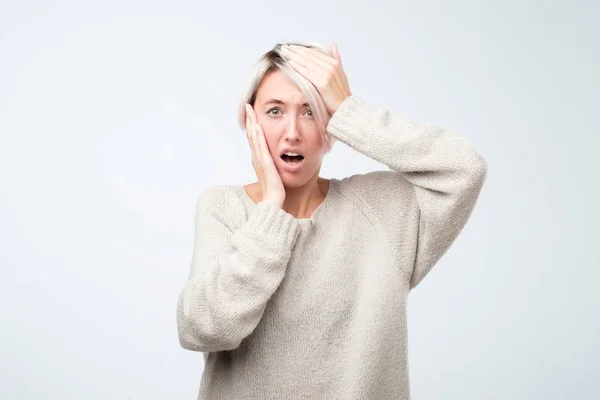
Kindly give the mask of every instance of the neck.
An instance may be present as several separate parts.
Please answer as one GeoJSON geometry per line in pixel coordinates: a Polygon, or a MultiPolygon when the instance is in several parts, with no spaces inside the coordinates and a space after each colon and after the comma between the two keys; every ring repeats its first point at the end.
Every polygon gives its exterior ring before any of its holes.
{"type": "Polygon", "coordinates": [[[327,180],[326,180],[317,176],[304,185],[299,187],[291,188],[286,187],[286,196],[283,207],[283,210],[297,218],[310,218],[312,214],[325,199],[327,192],[327,180]]]}

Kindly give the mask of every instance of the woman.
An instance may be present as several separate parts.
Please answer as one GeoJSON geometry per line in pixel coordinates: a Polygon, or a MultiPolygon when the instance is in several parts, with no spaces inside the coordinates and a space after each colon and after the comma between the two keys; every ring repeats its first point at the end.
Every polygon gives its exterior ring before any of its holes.
{"type": "Polygon", "coordinates": [[[329,51],[313,45],[277,45],[257,62],[240,107],[239,118],[250,145],[257,182],[244,186],[215,186],[205,189],[197,201],[195,242],[189,280],[179,295],[177,317],[180,345],[186,349],[204,352],[205,364],[199,399],[410,399],[406,315],[407,296],[448,249],[469,219],[487,174],[486,162],[467,140],[437,126],[416,123],[381,108],[373,108],[351,93],[336,45],[329,51]],[[388,166],[390,170],[354,175],[340,179],[319,177],[322,160],[336,140],[388,166]]]}

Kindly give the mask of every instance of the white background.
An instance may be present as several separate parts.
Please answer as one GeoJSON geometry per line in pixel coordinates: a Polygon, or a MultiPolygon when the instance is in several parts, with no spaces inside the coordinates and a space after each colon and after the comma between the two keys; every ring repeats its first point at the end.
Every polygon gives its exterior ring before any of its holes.
{"type": "MultiPolygon", "coordinates": [[[[176,298],[186,279],[191,258],[195,201],[202,188],[212,184],[244,184],[255,180],[245,136],[236,125],[235,108],[246,75],[256,58],[280,41],[338,42],[354,95],[420,122],[434,122],[468,137],[488,161],[488,180],[469,223],[449,252],[409,297],[409,348],[413,399],[595,399],[599,392],[600,316],[599,195],[600,173],[597,130],[600,58],[597,2],[359,1],[246,2],[242,1],[3,1],[0,8],[0,399],[192,399],[196,396],[203,366],[202,355],[179,348],[175,319],[176,298]]],[[[337,177],[386,168],[338,142],[323,163],[322,177],[337,177]]]]}

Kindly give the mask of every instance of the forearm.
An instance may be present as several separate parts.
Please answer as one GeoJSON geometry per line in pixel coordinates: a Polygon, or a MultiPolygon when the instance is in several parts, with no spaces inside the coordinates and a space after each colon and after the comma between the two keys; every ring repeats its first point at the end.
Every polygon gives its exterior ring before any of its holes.
{"type": "Polygon", "coordinates": [[[456,135],[441,127],[431,124],[418,124],[399,115],[392,114],[388,109],[371,107],[359,98],[352,96],[344,101],[333,116],[328,125],[328,131],[337,139],[358,151],[402,174],[415,185],[442,193],[454,194],[476,190],[486,176],[486,162],[466,138],[456,135]]]}
{"type": "Polygon", "coordinates": [[[184,348],[196,351],[209,351],[230,350],[239,346],[240,342],[254,330],[262,316],[267,302],[279,285],[285,274],[286,268],[297,233],[297,228],[292,216],[286,213],[275,205],[260,204],[244,226],[233,233],[225,249],[215,256],[207,257],[207,253],[215,250],[218,246],[208,242],[212,232],[203,232],[202,240],[195,252],[192,264],[192,273],[189,280],[181,292],[178,300],[177,319],[180,342],[184,348]]]}

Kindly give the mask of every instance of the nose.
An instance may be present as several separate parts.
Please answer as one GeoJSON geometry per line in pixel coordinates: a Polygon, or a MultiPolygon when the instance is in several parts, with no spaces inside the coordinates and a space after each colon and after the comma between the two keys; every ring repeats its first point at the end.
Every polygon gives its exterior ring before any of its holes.
{"type": "Polygon", "coordinates": [[[289,122],[286,128],[285,135],[286,142],[287,141],[292,142],[296,142],[300,141],[301,137],[300,132],[298,128],[297,122],[293,117],[289,122]]]}

